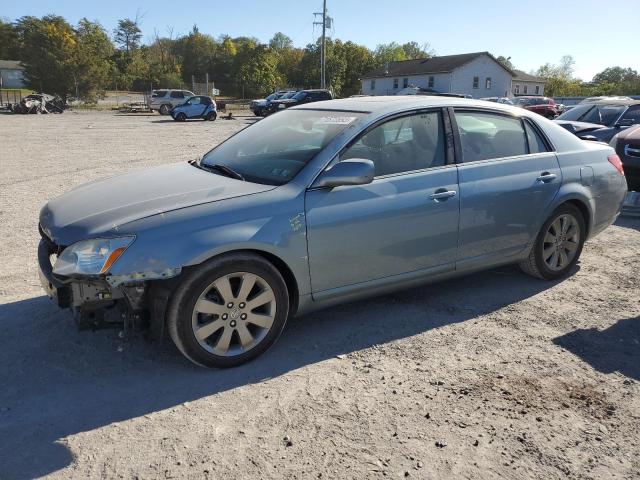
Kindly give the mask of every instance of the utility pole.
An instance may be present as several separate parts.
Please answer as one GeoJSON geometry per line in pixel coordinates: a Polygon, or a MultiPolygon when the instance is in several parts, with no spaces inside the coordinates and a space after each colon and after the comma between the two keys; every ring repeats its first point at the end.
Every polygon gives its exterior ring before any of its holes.
{"type": "Polygon", "coordinates": [[[321,66],[321,70],[320,85],[322,89],[326,88],[326,33],[327,23],[331,24],[331,19],[327,15],[326,4],[326,0],[323,0],[323,11],[320,13],[314,13],[314,15],[322,15],[322,21],[318,22],[314,21],[314,25],[322,25],[321,55],[320,56],[321,66]]]}

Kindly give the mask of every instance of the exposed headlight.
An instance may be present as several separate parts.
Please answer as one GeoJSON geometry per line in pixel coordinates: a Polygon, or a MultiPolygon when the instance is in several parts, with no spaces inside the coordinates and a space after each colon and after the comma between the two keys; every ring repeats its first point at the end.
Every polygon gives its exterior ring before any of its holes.
{"type": "Polygon", "coordinates": [[[68,276],[76,274],[85,275],[95,275],[106,273],[127,248],[133,241],[135,237],[131,236],[126,237],[108,238],[102,238],[80,241],[66,248],[58,257],[53,269],[53,273],[64,276],[68,276]]]}

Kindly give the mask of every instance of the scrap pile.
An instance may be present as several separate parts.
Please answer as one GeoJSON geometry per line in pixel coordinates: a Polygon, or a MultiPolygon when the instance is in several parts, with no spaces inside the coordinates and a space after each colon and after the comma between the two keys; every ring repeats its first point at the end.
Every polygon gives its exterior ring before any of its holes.
{"type": "Polygon", "coordinates": [[[28,114],[63,113],[67,106],[64,100],[60,97],[42,93],[43,94],[32,94],[25,97],[18,103],[10,105],[10,110],[15,113],[28,114]]]}

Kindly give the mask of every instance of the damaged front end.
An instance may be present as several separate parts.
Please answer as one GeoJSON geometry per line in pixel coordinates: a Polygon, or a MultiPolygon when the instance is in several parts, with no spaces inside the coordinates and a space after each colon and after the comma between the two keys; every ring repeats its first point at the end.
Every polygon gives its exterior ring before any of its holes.
{"type": "Polygon", "coordinates": [[[95,330],[109,328],[118,328],[127,331],[133,329],[149,329],[153,337],[158,338],[163,336],[165,311],[173,284],[172,279],[179,275],[181,269],[171,269],[160,271],[133,272],[128,275],[113,276],[108,273],[111,266],[134,240],[133,236],[92,239],[78,242],[69,246],[57,245],[40,227],[41,239],[38,250],[38,258],[41,283],[47,294],[61,308],[71,308],[77,325],[80,330],[95,330]]]}

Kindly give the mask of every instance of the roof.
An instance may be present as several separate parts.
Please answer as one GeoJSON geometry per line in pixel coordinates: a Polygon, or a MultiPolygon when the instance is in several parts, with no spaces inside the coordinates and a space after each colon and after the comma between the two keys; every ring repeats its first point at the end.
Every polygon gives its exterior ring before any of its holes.
{"type": "Polygon", "coordinates": [[[523,72],[524,71],[514,69],[515,76],[514,80],[519,81],[531,82],[546,83],[546,79],[523,72]]]}
{"type": "Polygon", "coordinates": [[[362,79],[403,76],[410,75],[438,73],[448,73],[482,56],[488,56],[506,70],[509,74],[514,75],[514,73],[499,62],[487,51],[455,55],[437,56],[428,58],[391,62],[387,65],[375,69],[363,75],[362,79]]]}
{"type": "MultiPolygon", "coordinates": [[[[406,108],[411,108],[453,106],[474,106],[486,108],[488,102],[477,100],[459,98],[455,97],[423,95],[400,95],[396,96],[371,96],[347,98],[303,104],[292,108],[295,109],[347,111],[373,113],[406,108]]],[[[519,112],[523,109],[511,106],[519,112]]],[[[498,108],[507,107],[498,103],[498,108]]]]}
{"type": "Polygon", "coordinates": [[[0,69],[9,70],[9,69],[18,70],[24,70],[24,68],[20,62],[21,61],[13,60],[0,60],[0,69]]]}

